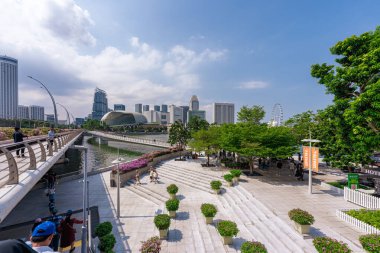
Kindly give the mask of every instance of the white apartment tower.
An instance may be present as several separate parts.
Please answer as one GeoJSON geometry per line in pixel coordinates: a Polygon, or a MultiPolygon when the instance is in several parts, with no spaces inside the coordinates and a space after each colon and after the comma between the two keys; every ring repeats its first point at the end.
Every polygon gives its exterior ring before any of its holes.
{"type": "Polygon", "coordinates": [[[176,105],[170,105],[169,108],[169,119],[171,124],[172,124],[177,121],[181,121],[183,124],[183,108],[175,106],[176,105]]]}
{"type": "Polygon", "coordinates": [[[213,103],[213,121],[211,122],[218,124],[230,123],[234,123],[234,104],[230,103],[213,103]]]}
{"type": "Polygon", "coordinates": [[[29,107],[27,106],[22,105],[18,105],[18,117],[16,118],[21,119],[29,119],[29,107]]]}
{"type": "Polygon", "coordinates": [[[17,118],[18,106],[18,60],[5,56],[0,56],[0,118],[10,119],[17,118]]]}
{"type": "Polygon", "coordinates": [[[44,107],[35,105],[31,105],[29,108],[29,117],[31,120],[35,120],[44,121],[44,107]]]}

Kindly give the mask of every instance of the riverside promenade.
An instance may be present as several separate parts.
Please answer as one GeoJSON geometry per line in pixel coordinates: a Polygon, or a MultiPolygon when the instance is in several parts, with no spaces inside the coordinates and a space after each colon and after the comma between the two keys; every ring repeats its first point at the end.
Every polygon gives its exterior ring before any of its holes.
{"type": "MultiPolygon", "coordinates": [[[[247,240],[257,240],[265,244],[269,252],[316,252],[312,244],[312,237],[325,235],[347,242],[353,252],[364,252],[361,248],[357,239],[361,233],[349,225],[339,220],[335,215],[335,210],[339,208],[359,208],[352,204],[345,202],[341,196],[334,195],[316,186],[314,195],[308,195],[306,182],[297,182],[284,171],[277,176],[275,171],[264,172],[262,176],[248,178],[243,176],[239,186],[227,187],[221,176],[227,172],[220,168],[203,168],[200,164],[204,159],[184,161],[171,160],[157,165],[157,169],[160,179],[160,184],[150,183],[147,175],[142,176],[142,186],[135,186],[132,182],[121,188],[121,220],[116,219],[116,188],[110,188],[110,172],[89,176],[90,186],[90,206],[99,206],[100,221],[111,221],[114,226],[114,232],[117,242],[114,252],[138,252],[142,241],[159,234],[153,223],[154,215],[161,213],[166,213],[165,202],[169,197],[165,188],[172,183],[177,184],[179,188],[178,197],[181,201],[179,210],[169,229],[169,239],[162,242],[162,252],[214,252],[218,253],[227,252],[238,252],[242,243],[247,240]],[[219,208],[215,220],[227,219],[236,222],[240,231],[231,246],[225,246],[214,225],[206,225],[199,206],[203,203],[213,203],[219,208]],[[312,227],[312,233],[310,237],[304,238],[294,230],[291,222],[287,216],[289,210],[298,207],[310,212],[315,216],[316,222],[312,227]],[[222,180],[224,189],[221,195],[212,194],[209,186],[209,182],[216,179],[222,180]]],[[[48,215],[47,201],[42,188],[30,192],[0,226],[21,222],[48,215]]],[[[68,209],[80,209],[82,205],[82,180],[75,180],[56,185],[56,205],[60,212],[64,212],[68,209]]]]}

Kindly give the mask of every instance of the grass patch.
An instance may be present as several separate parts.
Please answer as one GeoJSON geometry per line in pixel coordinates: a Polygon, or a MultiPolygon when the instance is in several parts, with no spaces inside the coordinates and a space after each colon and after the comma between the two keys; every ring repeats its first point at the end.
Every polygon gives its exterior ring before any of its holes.
{"type": "Polygon", "coordinates": [[[120,156],[121,155],[134,156],[140,156],[144,154],[144,153],[129,150],[121,148],[117,149],[119,148],[109,146],[106,144],[99,144],[96,140],[96,138],[89,138],[87,141],[87,143],[91,145],[98,146],[103,150],[110,153],[117,153],[119,149],[120,156]]]}
{"type": "MultiPolygon", "coordinates": [[[[347,182],[340,182],[336,181],[338,182],[325,182],[328,184],[341,189],[344,189],[345,185],[347,188],[347,182]]],[[[371,189],[370,187],[363,185],[359,184],[359,189],[363,189],[367,190],[371,189]]]]}
{"type": "Polygon", "coordinates": [[[362,209],[358,210],[352,210],[346,211],[347,214],[355,218],[372,226],[378,229],[380,229],[380,210],[371,210],[362,209]]]}

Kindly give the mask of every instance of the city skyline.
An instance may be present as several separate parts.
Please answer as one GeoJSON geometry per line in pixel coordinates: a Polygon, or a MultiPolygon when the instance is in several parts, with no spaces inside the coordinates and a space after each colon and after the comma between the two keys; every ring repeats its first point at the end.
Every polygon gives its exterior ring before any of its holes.
{"type": "MultiPolygon", "coordinates": [[[[288,2],[272,1],[267,3],[239,1],[235,3],[223,3],[194,1],[174,4],[170,1],[163,1],[159,4],[145,1],[126,3],[112,3],[105,5],[102,1],[72,0],[53,1],[41,0],[36,2],[4,0],[0,12],[0,26],[4,34],[0,39],[0,55],[6,55],[18,59],[19,69],[19,104],[37,104],[45,107],[47,114],[52,112],[52,106],[46,93],[25,76],[31,75],[42,81],[51,91],[58,102],[63,102],[76,117],[85,117],[92,108],[93,89],[97,87],[106,90],[113,104],[124,104],[130,109],[141,100],[156,105],[169,102],[178,105],[186,105],[191,94],[197,94],[202,103],[200,110],[206,110],[207,120],[211,120],[213,101],[235,103],[235,113],[244,105],[263,105],[266,112],[265,121],[269,121],[273,106],[279,102],[284,108],[284,120],[295,114],[308,110],[323,109],[332,99],[310,74],[310,66],[315,63],[333,62],[328,48],[346,37],[375,29],[378,24],[377,10],[380,4],[372,1],[345,1],[343,6],[340,1],[321,1],[314,3],[299,1],[288,2]],[[33,15],[18,15],[29,12],[33,8],[33,15]]],[[[62,108],[57,108],[62,119],[65,114],[62,108]]]]}

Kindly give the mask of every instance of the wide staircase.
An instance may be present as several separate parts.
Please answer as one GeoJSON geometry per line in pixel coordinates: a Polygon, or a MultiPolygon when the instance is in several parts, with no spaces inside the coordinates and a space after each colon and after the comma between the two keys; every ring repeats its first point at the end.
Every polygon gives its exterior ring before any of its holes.
{"type": "MultiPolygon", "coordinates": [[[[247,240],[256,240],[262,242],[267,248],[269,252],[317,252],[312,245],[304,240],[302,236],[265,206],[260,202],[249,192],[240,185],[233,187],[228,187],[225,185],[221,195],[217,195],[220,203],[224,210],[228,215],[229,219],[236,222],[242,234],[251,236],[251,238],[243,238],[247,240]]],[[[170,162],[163,162],[157,165],[159,176],[203,191],[208,193],[212,192],[210,188],[210,181],[215,180],[219,180],[224,183],[220,173],[205,170],[199,164],[193,163],[169,161],[170,162]]]]}

